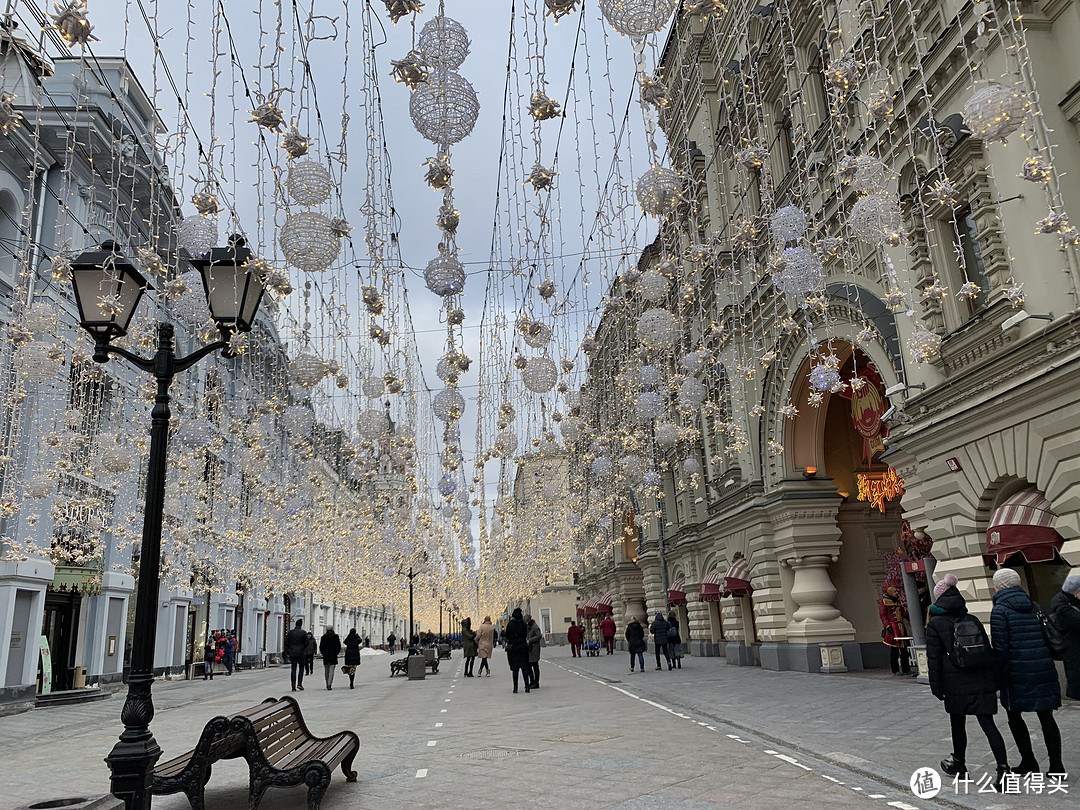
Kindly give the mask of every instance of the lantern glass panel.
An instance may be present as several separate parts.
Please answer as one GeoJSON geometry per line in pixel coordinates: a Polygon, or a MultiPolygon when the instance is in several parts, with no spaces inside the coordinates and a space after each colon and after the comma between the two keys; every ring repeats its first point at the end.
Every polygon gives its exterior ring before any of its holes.
{"type": "Polygon", "coordinates": [[[96,336],[108,339],[125,336],[147,283],[134,266],[110,248],[104,248],[85,252],[72,262],[72,280],[82,327],[96,336]]]}

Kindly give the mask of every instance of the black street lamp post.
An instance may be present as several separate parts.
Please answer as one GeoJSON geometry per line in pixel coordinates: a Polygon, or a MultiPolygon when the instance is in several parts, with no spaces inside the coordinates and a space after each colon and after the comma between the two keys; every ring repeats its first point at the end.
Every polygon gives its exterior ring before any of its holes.
{"type": "Polygon", "coordinates": [[[120,716],[125,728],[106,760],[111,770],[111,793],[124,800],[127,810],[148,810],[151,806],[153,769],[162,752],[148,726],[155,715],[151,692],[156,634],[160,558],[170,416],[170,386],[174,377],[215,351],[222,350],[224,356],[231,357],[227,340],[233,331],[249,332],[264,291],[260,279],[243,266],[251,256],[241,237],[233,237],[228,248],[215,248],[208,259],[194,262],[201,270],[210,311],[225,339],[207,345],[182,358],[175,355],[173,325],[158,323],[156,352],[150,359],[111,344],[112,339],[124,336],[148,282],[122,257],[114,243],[104,242],[99,249],[84,252],[72,264],[73,285],[82,327],[95,339],[94,361],[105,364],[115,354],[156,378],[157,389],[153,408],[131,663],[127,696],[120,716]]]}
{"type": "Polygon", "coordinates": [[[415,632],[414,613],[413,586],[413,581],[419,574],[414,572],[412,567],[410,566],[407,576],[409,583],[409,633],[408,644],[411,646],[413,642],[413,637],[415,632]]]}

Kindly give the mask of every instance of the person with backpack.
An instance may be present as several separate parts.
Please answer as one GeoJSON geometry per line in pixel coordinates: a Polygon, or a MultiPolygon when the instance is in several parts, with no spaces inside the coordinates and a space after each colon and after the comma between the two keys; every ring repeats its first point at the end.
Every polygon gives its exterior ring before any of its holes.
{"type": "Polygon", "coordinates": [[[1035,712],[1040,722],[1049,760],[1049,773],[1064,774],[1061,734],[1052,712],[1061,706],[1060,689],[1056,668],[1043,633],[1041,610],[1022,588],[1019,574],[1011,568],[1002,568],[994,574],[993,581],[996,588],[990,620],[992,643],[1002,660],[1001,703],[1007,714],[1009,726],[1021,756],[1021,762],[1013,769],[1015,773],[1026,774],[1040,771],[1034,754],[1029,731],[1022,716],[1022,712],[1035,712]]]}
{"type": "Polygon", "coordinates": [[[671,609],[667,618],[669,626],[668,633],[668,651],[670,656],[670,660],[673,664],[675,668],[682,669],[681,662],[683,657],[682,644],[678,619],[675,611],[671,609]]]}
{"type": "Polygon", "coordinates": [[[993,719],[998,707],[995,656],[982,623],[967,611],[966,603],[956,586],[958,581],[954,575],[948,573],[933,588],[934,602],[929,609],[930,616],[926,629],[926,646],[929,682],[933,695],[944,703],[945,712],[949,715],[953,749],[951,756],[940,763],[942,771],[950,776],[967,775],[966,755],[967,745],[966,716],[974,715],[987,739],[997,764],[997,785],[1009,770],[1005,742],[993,719]]]}
{"type": "Polygon", "coordinates": [[[1075,700],[1080,700],[1080,576],[1073,575],[1066,578],[1059,593],[1055,594],[1050,603],[1055,623],[1063,638],[1064,651],[1061,657],[1066,675],[1066,697],[1075,700]]]}
{"type": "Polygon", "coordinates": [[[669,625],[662,612],[657,610],[654,619],[649,628],[653,637],[656,665],[656,671],[662,670],[661,659],[662,654],[667,663],[669,672],[672,668],[672,665],[668,645],[668,635],[669,625]]]}

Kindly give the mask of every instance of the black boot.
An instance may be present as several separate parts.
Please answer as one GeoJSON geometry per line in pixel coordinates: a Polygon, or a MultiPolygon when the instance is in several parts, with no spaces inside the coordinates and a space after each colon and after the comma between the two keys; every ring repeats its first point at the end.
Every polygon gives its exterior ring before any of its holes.
{"type": "Polygon", "coordinates": [[[1010,768],[1007,764],[999,764],[997,767],[995,785],[996,788],[999,793],[1005,793],[1003,781],[1005,775],[1012,772],[1010,768]]]}
{"type": "Polygon", "coordinates": [[[943,759],[940,763],[941,770],[946,774],[950,776],[962,775],[967,773],[967,768],[964,761],[957,759],[955,755],[950,755],[948,759],[943,759]]]}
{"type": "Polygon", "coordinates": [[[1039,772],[1039,764],[1035,759],[1022,758],[1021,762],[1016,767],[1012,768],[1012,772],[1023,775],[1039,772]]]}

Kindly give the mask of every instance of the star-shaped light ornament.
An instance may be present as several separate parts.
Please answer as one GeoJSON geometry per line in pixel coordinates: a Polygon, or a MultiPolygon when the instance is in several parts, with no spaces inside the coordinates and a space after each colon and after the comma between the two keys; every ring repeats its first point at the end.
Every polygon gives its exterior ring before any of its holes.
{"type": "Polygon", "coordinates": [[[815,391],[809,394],[807,401],[808,406],[816,408],[821,406],[824,401],[824,393],[815,391]]]}
{"type": "Polygon", "coordinates": [[[93,27],[88,20],[85,0],[70,0],[66,4],[54,3],[55,12],[50,15],[56,28],[62,37],[70,46],[79,45],[85,47],[90,41],[98,41],[97,37],[92,35],[93,27]]]}
{"type": "Polygon", "coordinates": [[[577,7],[581,0],[545,0],[546,14],[553,17],[557,23],[560,18],[576,11],[577,7]]]}
{"type": "Polygon", "coordinates": [[[537,292],[543,300],[547,301],[555,295],[556,291],[556,287],[554,281],[550,279],[546,279],[536,286],[537,292]]]}
{"type": "Polygon", "coordinates": [[[856,342],[861,346],[865,347],[870,344],[875,340],[876,334],[873,328],[866,326],[859,331],[856,336],[856,342]]]}
{"type": "Polygon", "coordinates": [[[1022,172],[1020,176],[1025,180],[1037,183],[1045,183],[1049,181],[1052,171],[1051,165],[1043,158],[1037,155],[1033,155],[1025,159],[1022,165],[1022,172]]]}
{"type": "Polygon", "coordinates": [[[381,315],[385,308],[385,303],[378,289],[373,286],[364,286],[362,289],[362,300],[369,313],[376,315],[381,315]]]}
{"type": "Polygon", "coordinates": [[[391,20],[395,25],[401,18],[414,13],[422,13],[423,5],[422,0],[384,0],[388,12],[391,20]]]}
{"type": "Polygon", "coordinates": [[[929,300],[942,300],[948,296],[948,290],[940,279],[934,279],[932,283],[924,287],[921,292],[923,297],[929,300]]]}
{"type": "Polygon", "coordinates": [[[62,253],[59,252],[53,255],[52,266],[52,276],[55,281],[62,283],[67,283],[71,281],[73,268],[70,258],[62,253]]]}
{"type": "Polygon", "coordinates": [[[336,217],[330,220],[330,232],[337,238],[345,238],[351,233],[352,227],[344,217],[336,217]]]}
{"type": "Polygon", "coordinates": [[[535,192],[550,191],[556,173],[553,168],[549,168],[545,167],[539,163],[536,163],[526,181],[533,186],[535,192]]]}
{"type": "Polygon", "coordinates": [[[1046,217],[1036,223],[1037,229],[1036,233],[1046,234],[1059,233],[1069,224],[1068,218],[1066,214],[1059,212],[1051,211],[1046,217]]]}
{"type": "Polygon", "coordinates": [[[429,166],[424,178],[431,188],[441,190],[449,187],[454,171],[451,165],[449,155],[441,152],[434,157],[430,157],[420,165],[429,166]]]}
{"type": "Polygon", "coordinates": [[[797,408],[794,404],[788,403],[779,408],[779,413],[786,418],[792,419],[798,416],[799,412],[797,408]]]}
{"type": "Polygon", "coordinates": [[[763,416],[765,413],[766,408],[762,405],[758,404],[753,407],[750,412],[750,415],[756,418],[763,416]]]}
{"type": "Polygon", "coordinates": [[[529,113],[538,121],[542,121],[557,117],[561,115],[561,105],[541,90],[533,93],[530,100],[529,113]]]}
{"type": "Polygon", "coordinates": [[[668,89],[662,80],[648,76],[642,76],[639,81],[639,97],[642,104],[659,108],[667,107],[670,102],[670,95],[668,89]]]}
{"type": "Polygon", "coordinates": [[[416,51],[410,51],[405,57],[399,60],[391,60],[392,70],[390,75],[394,78],[396,82],[405,84],[410,90],[415,90],[421,83],[426,83],[430,74],[430,68],[423,62],[420,54],[416,51]]]}
{"type": "Polygon", "coordinates": [[[305,136],[300,134],[296,127],[292,126],[282,138],[281,142],[281,146],[291,158],[298,158],[307,154],[312,144],[311,140],[305,136]]]}
{"type": "Polygon", "coordinates": [[[436,226],[452,237],[456,232],[460,221],[460,213],[454,208],[452,200],[446,198],[440,207],[436,221],[436,226]]]}
{"type": "Polygon", "coordinates": [[[855,375],[854,375],[848,380],[848,385],[854,393],[859,393],[866,387],[867,383],[865,378],[855,375]]]}
{"type": "Polygon", "coordinates": [[[284,112],[278,106],[272,94],[270,98],[265,98],[261,94],[257,94],[260,103],[254,110],[250,110],[253,122],[271,131],[280,132],[281,128],[285,122],[284,112]]]}
{"type": "Polygon", "coordinates": [[[959,195],[959,191],[952,181],[946,177],[936,181],[929,186],[926,195],[928,200],[939,205],[950,208],[955,207],[958,201],[959,195]]]}
{"type": "Polygon", "coordinates": [[[204,216],[212,216],[217,214],[220,209],[218,201],[211,186],[207,184],[199,191],[193,194],[191,200],[197,211],[204,216]]]}
{"type": "Polygon", "coordinates": [[[10,129],[17,127],[22,123],[22,113],[14,107],[14,103],[16,96],[10,93],[4,92],[0,94],[0,134],[7,135],[10,129]]]}
{"type": "Polygon", "coordinates": [[[892,288],[884,295],[884,302],[886,306],[893,310],[897,310],[906,307],[906,298],[904,292],[898,288],[892,288]]]}
{"type": "Polygon", "coordinates": [[[687,14],[693,16],[704,16],[715,13],[718,14],[724,10],[723,0],[684,0],[683,11],[687,14]]]}
{"type": "Polygon", "coordinates": [[[973,301],[977,299],[982,290],[978,284],[971,281],[964,283],[958,291],[956,297],[961,300],[973,301]]]}

